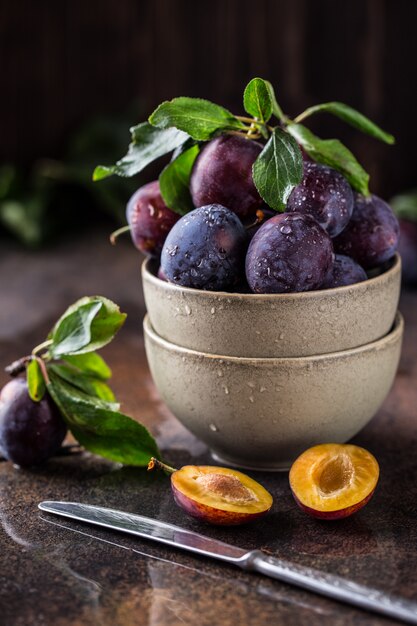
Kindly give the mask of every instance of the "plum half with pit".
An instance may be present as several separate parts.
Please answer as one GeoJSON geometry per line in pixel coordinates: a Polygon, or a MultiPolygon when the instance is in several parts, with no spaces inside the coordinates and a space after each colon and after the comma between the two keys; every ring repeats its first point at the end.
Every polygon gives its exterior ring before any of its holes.
{"type": "Polygon", "coordinates": [[[320,289],[326,289],[350,285],[367,280],[367,275],[364,269],[350,257],[336,254],[334,260],[333,266],[329,274],[321,285],[320,289]]]}
{"type": "Polygon", "coordinates": [[[316,289],[322,284],[332,267],[334,256],[332,242],[329,236],[311,216],[297,213],[284,213],[268,219],[252,239],[246,257],[246,275],[249,286],[254,293],[278,293],[306,291],[316,289]]]}
{"type": "Polygon", "coordinates": [[[334,246],[337,253],[351,257],[356,261],[366,270],[378,267],[393,257],[397,249],[399,238],[399,223],[390,206],[375,194],[367,197],[360,194],[355,194],[355,203],[352,216],[346,228],[334,240],[334,246]]]}
{"type": "Polygon", "coordinates": [[[33,401],[29,396],[27,383],[24,378],[17,378],[12,380],[4,386],[0,394],[0,452],[7,459],[20,466],[25,467],[37,465],[45,461],[58,451],[68,429],[59,411],[47,394],[38,402],[33,401]]]}
{"type": "Polygon", "coordinates": [[[167,237],[161,256],[161,270],[168,281],[182,286],[208,290],[225,290],[238,284],[244,272],[244,261],[247,244],[247,237],[245,229],[236,214],[221,205],[209,205],[198,208],[182,217],[174,226],[167,237]]]}
{"type": "Polygon", "coordinates": [[[179,220],[180,216],[168,208],[165,203],[160,192],[159,181],[153,181],[138,189],[131,197],[128,202],[126,211],[126,215],[134,245],[142,252],[148,256],[158,258],[162,250],[163,245],[168,234],[174,224],[179,220]]]}
{"type": "Polygon", "coordinates": [[[311,215],[328,233],[332,237],[338,235],[347,225],[352,215],[354,203],[354,198],[352,190],[348,182],[344,176],[332,168],[312,162],[305,161],[303,178],[300,184],[293,189],[287,204],[287,211],[311,215]]]}
{"type": "Polygon", "coordinates": [[[234,135],[224,134],[212,140],[203,148],[194,165],[190,181],[190,189],[193,202],[196,207],[212,204],[221,204],[234,212],[241,218],[255,215],[256,211],[263,203],[253,181],[252,174],[252,166],[262,150],[262,146],[255,141],[234,135]]]}
{"type": "Polygon", "coordinates": [[[175,502],[181,508],[189,515],[201,521],[216,525],[231,526],[251,522],[268,513],[273,503],[273,499],[270,493],[260,484],[245,474],[233,469],[214,466],[197,466],[191,465],[185,466],[178,470],[170,467],[156,459],[152,458],[148,466],[149,471],[155,468],[162,469],[171,476],[171,486],[175,502]]]}

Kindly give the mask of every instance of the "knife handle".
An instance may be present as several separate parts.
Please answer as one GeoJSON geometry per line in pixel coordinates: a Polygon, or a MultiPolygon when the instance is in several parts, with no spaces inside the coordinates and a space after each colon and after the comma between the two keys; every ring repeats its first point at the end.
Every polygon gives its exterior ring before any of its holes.
{"type": "Polygon", "coordinates": [[[258,550],[247,553],[241,561],[240,565],[244,570],[255,571],[279,580],[339,601],[401,620],[413,624],[417,624],[417,604],[402,598],[392,596],[381,591],[361,585],[338,576],[269,556],[258,550]]]}

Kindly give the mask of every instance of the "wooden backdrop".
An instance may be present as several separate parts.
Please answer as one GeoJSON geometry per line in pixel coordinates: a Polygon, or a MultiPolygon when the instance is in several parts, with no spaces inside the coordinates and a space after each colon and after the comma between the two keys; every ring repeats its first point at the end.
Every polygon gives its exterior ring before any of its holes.
{"type": "Polygon", "coordinates": [[[272,80],[285,111],[295,114],[307,105],[336,98],[357,107],[397,136],[397,147],[389,148],[346,128],[339,122],[323,116],[315,122],[314,129],[327,136],[338,135],[355,151],[373,176],[373,189],[388,194],[417,185],[415,112],[416,104],[417,1],[413,0],[13,0],[0,0],[0,160],[28,164],[37,156],[59,156],[68,134],[84,120],[96,113],[116,113],[135,100],[141,103],[137,116],[132,116],[132,123],[139,121],[162,100],[178,95],[197,95],[223,103],[236,112],[241,111],[241,93],[246,82],[255,74],[272,80]]]}

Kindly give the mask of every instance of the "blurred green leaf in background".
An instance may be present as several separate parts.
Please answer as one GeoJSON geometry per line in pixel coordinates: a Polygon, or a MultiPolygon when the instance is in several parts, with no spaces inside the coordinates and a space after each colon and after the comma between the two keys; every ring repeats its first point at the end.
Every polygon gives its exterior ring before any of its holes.
{"type": "Polygon", "coordinates": [[[11,164],[0,165],[0,228],[11,233],[26,246],[34,248],[40,247],[55,239],[63,233],[67,234],[81,230],[102,219],[110,219],[119,223],[124,223],[126,202],[132,193],[145,181],[138,178],[134,179],[111,178],[96,186],[91,179],[91,172],[98,161],[103,159],[112,161],[123,151],[128,137],[126,129],[131,121],[138,117],[138,107],[136,106],[122,117],[96,118],[86,123],[78,130],[73,133],[65,149],[61,160],[39,158],[28,171],[11,164]]]}

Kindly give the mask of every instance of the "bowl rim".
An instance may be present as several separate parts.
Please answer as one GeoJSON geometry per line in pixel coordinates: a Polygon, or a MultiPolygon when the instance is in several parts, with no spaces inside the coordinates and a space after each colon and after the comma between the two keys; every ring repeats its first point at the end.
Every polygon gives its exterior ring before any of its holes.
{"type": "Polygon", "coordinates": [[[279,301],[291,301],[295,299],[312,299],[325,296],[342,295],[350,292],[352,289],[356,291],[366,290],[370,285],[375,286],[385,281],[392,276],[401,272],[401,257],[397,251],[394,256],[388,261],[392,263],[390,267],[378,275],[357,283],[328,289],[323,289],[300,292],[276,293],[263,294],[216,291],[205,290],[187,287],[164,281],[157,277],[150,269],[151,264],[156,260],[148,256],[142,263],[142,277],[156,286],[162,287],[167,291],[182,293],[186,293],[202,298],[223,298],[233,300],[242,301],[242,299],[250,301],[270,301],[271,299],[279,301]]]}
{"type": "Polygon", "coordinates": [[[242,364],[263,364],[286,363],[303,364],[349,357],[366,352],[376,351],[380,350],[388,344],[397,342],[402,337],[404,326],[404,319],[400,311],[397,311],[393,324],[389,332],[381,338],[369,343],[353,348],[328,353],[296,357],[252,357],[220,355],[216,354],[203,352],[187,348],[170,342],[158,335],[152,326],[148,312],[144,317],[143,324],[144,334],[150,337],[153,341],[169,351],[209,359],[242,364]]]}

